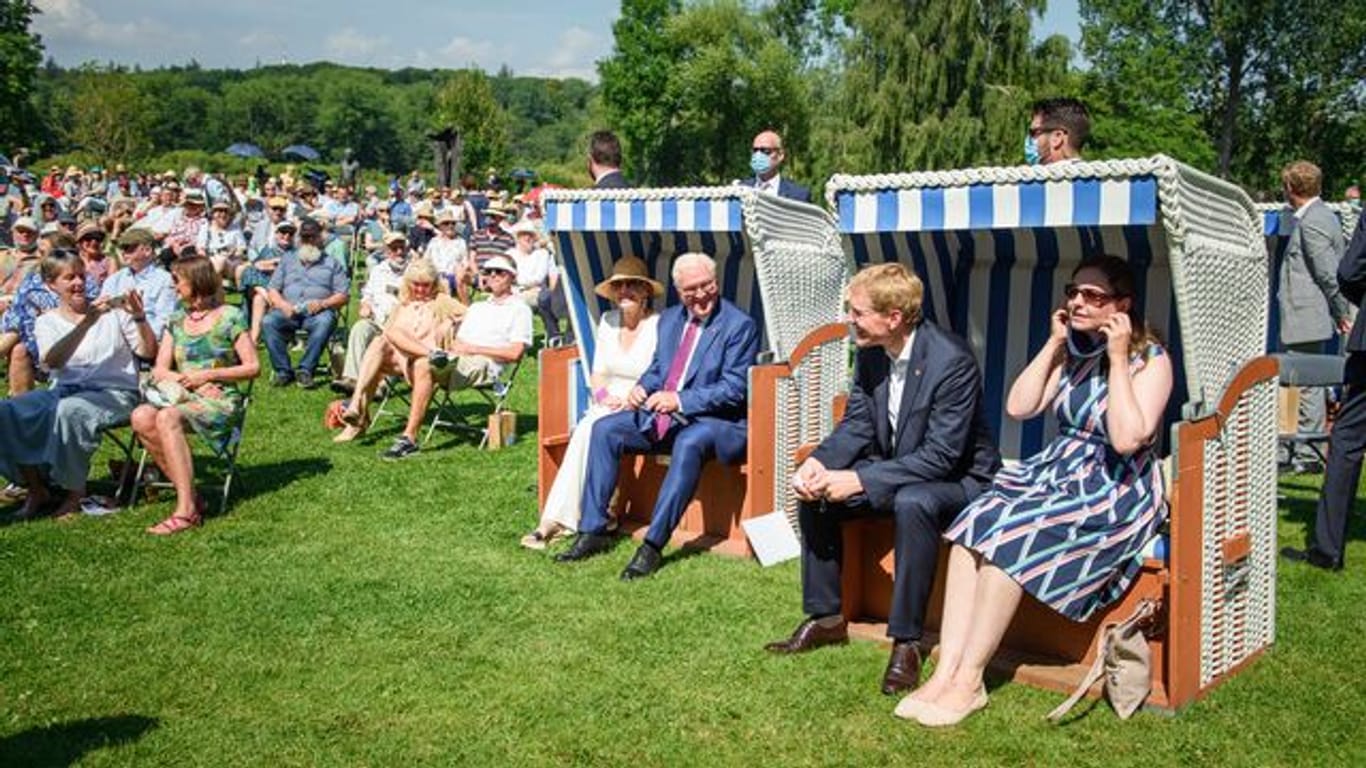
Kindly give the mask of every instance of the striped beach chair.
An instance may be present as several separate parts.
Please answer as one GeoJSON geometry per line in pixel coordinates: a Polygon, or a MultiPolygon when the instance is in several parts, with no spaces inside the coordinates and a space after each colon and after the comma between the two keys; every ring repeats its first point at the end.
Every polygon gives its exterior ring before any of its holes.
{"type": "MultiPolygon", "coordinates": [[[[1026,601],[1007,636],[1001,660],[1022,680],[1062,689],[1072,687],[1090,664],[1099,627],[1129,615],[1141,599],[1156,597],[1164,607],[1154,648],[1152,705],[1172,709],[1188,703],[1266,648],[1274,640],[1276,364],[1265,356],[1269,266],[1261,218],[1243,191],[1159,155],[1136,160],[832,178],[826,190],[847,256],[857,266],[895,260],[913,267],[926,283],[925,315],[969,340],[982,367],[988,416],[1007,459],[1024,457],[1040,449],[1057,431],[1051,417],[1020,424],[1005,417],[1008,386],[1048,335],[1048,317],[1073,269],[1084,257],[1108,252],[1128,259],[1138,275],[1138,304],[1172,351],[1177,377],[1163,449],[1171,458],[1168,485],[1171,513],[1170,537],[1156,541],[1136,584],[1121,602],[1086,624],[1075,624],[1026,601]]],[[[846,525],[845,610],[852,620],[883,621],[890,596],[891,539],[886,520],[846,525]]]]}
{"type": "MultiPolygon", "coordinates": [[[[815,325],[833,322],[840,315],[840,289],[847,280],[847,266],[830,215],[818,207],[762,194],[748,188],[733,186],[710,188],[591,190],[554,190],[543,197],[547,229],[558,255],[577,346],[542,350],[539,359],[539,487],[543,504],[571,430],[588,403],[587,373],[594,354],[594,331],[601,314],[612,305],[594,294],[594,286],[609,274],[615,261],[629,254],[643,259],[653,277],[668,286],[674,257],[692,251],[707,253],[717,261],[720,293],[752,316],[763,332],[762,359],[786,360],[815,325]],[[763,263],[796,276],[781,284],[759,279],[756,257],[761,252],[771,257],[763,263]]],[[[750,437],[750,459],[743,468],[709,465],[673,543],[708,547],[723,553],[750,554],[739,520],[774,510],[773,494],[779,485],[769,436],[750,437]]],[[[667,457],[639,457],[625,460],[618,495],[618,515],[627,530],[636,530],[647,522],[667,457]]],[[[775,424],[771,411],[778,406],[772,372],[783,365],[760,365],[751,374],[750,423],[775,424]],[[764,398],[753,397],[755,376],[767,383],[764,398]]],[[[832,398],[848,379],[847,358],[832,355],[812,396],[832,398]]],[[[825,347],[842,354],[842,340],[831,339],[825,347]]],[[[671,289],[664,299],[670,306],[679,300],[671,289]]],[[[798,402],[788,398],[781,405],[797,408],[798,402]]]]}

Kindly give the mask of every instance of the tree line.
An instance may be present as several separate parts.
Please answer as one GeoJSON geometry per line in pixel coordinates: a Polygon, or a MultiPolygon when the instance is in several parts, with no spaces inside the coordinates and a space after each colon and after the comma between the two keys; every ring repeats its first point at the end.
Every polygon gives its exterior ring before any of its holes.
{"type": "Polygon", "coordinates": [[[864,173],[1020,163],[1028,106],[1036,97],[1079,96],[1093,108],[1093,136],[1086,156],[1098,159],[1164,153],[1261,193],[1279,190],[1278,171],[1289,160],[1308,157],[1325,170],[1330,198],[1361,177],[1366,148],[1366,0],[1242,0],[1236,4],[1178,0],[1080,0],[1081,40],[1034,39],[1033,27],[1046,0],[622,0],[612,52],[598,64],[600,84],[467,70],[376,70],[325,63],[232,70],[187,65],[146,71],[113,63],[63,68],[43,59],[42,43],[29,29],[36,10],[29,0],[0,0],[0,147],[30,146],[37,156],[74,152],[101,162],[149,160],[176,151],[219,152],[233,142],[254,142],[270,153],[292,143],[309,144],[334,161],[350,147],[364,167],[395,173],[433,166],[427,134],[454,125],[464,135],[463,167],[480,175],[488,167],[532,166],[553,182],[583,183],[584,138],[593,128],[610,127],[623,138],[628,176],[651,185],[724,183],[746,173],[750,139],[763,128],[775,128],[786,137],[791,175],[816,186],[834,172],[864,173]]]}

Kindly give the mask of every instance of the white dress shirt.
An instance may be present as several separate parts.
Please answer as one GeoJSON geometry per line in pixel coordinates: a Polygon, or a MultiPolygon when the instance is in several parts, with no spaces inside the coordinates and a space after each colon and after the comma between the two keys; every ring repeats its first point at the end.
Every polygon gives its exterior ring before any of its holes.
{"type": "Polygon", "coordinates": [[[891,362],[888,389],[888,417],[890,422],[891,434],[895,438],[902,398],[909,367],[911,352],[915,337],[914,329],[907,339],[899,355],[894,358],[888,355],[891,362]]]}

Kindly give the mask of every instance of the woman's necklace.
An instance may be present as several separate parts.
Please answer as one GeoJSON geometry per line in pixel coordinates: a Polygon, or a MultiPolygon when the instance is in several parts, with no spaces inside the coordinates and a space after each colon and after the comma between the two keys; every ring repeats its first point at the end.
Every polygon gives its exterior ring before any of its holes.
{"type": "Polygon", "coordinates": [[[215,307],[211,307],[207,309],[191,310],[187,311],[187,318],[192,322],[197,323],[201,322],[208,317],[215,307]]]}

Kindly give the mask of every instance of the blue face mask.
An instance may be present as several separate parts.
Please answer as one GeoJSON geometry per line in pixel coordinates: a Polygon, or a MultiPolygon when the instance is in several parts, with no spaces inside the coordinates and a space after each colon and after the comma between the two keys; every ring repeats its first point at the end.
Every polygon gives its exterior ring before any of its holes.
{"type": "Polygon", "coordinates": [[[750,162],[750,166],[756,175],[762,175],[768,172],[772,167],[772,159],[767,153],[757,151],[752,153],[750,162]]]}
{"type": "Polygon", "coordinates": [[[1024,141],[1024,157],[1027,164],[1032,166],[1037,165],[1041,162],[1041,158],[1036,139],[1031,135],[1027,135],[1024,141]]]}

